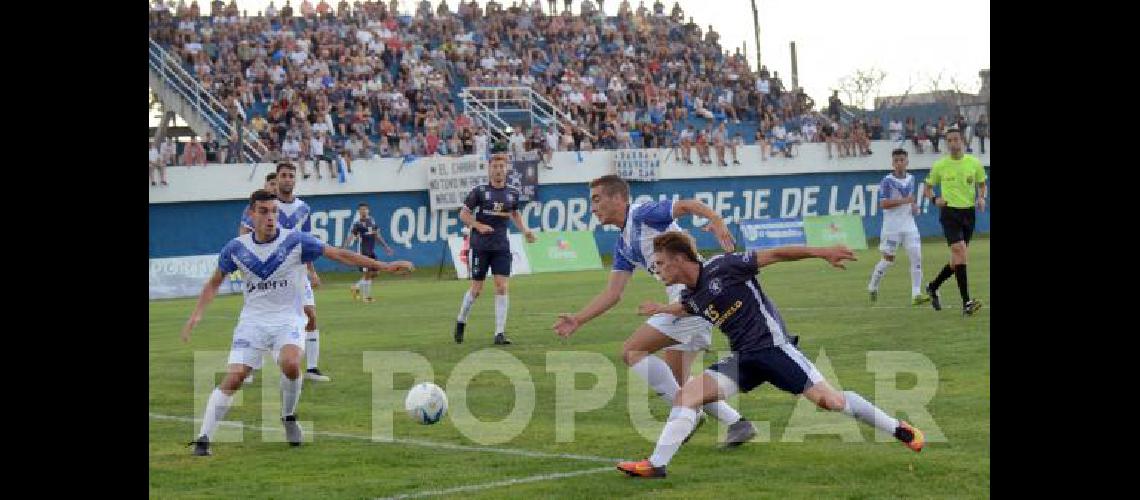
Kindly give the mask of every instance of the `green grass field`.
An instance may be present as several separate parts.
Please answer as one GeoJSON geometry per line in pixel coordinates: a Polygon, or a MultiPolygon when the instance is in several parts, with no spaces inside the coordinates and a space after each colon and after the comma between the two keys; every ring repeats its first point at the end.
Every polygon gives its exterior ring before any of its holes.
{"type": "MultiPolygon", "coordinates": [[[[809,498],[988,497],[990,481],[989,300],[989,239],[978,239],[971,247],[970,280],[972,294],[987,304],[977,316],[964,319],[954,279],[942,286],[944,311],[909,306],[909,274],[904,263],[890,269],[874,306],[867,297],[866,282],[878,256],[874,244],[843,272],[817,260],[778,264],[761,271],[761,285],[779,306],[791,331],[801,336],[801,350],[818,365],[823,350],[841,387],[875,401],[876,374],[868,370],[869,351],[907,351],[927,356],[937,368],[937,390],[927,408],[947,438],[916,454],[896,442],[877,442],[873,430],[859,424],[862,442],[845,442],[837,435],[815,435],[795,443],[783,439],[798,400],[767,385],[736,399],[734,406],[771,436],[727,452],[714,446],[724,431],[711,419],[676,456],[664,480],[634,480],[616,471],[608,458],[643,459],[655,444],[637,433],[629,416],[627,390],[630,375],[620,360],[620,344],[644,320],[634,314],[638,302],[664,297],[660,285],[640,271],[620,304],[564,342],[550,330],[558,312],[575,312],[603,287],[608,271],[544,274],[513,278],[508,333],[516,344],[501,348],[525,363],[535,387],[536,404],[531,420],[517,437],[486,449],[459,431],[449,414],[438,425],[420,426],[395,410],[395,442],[372,442],[373,375],[364,371],[364,351],[414,351],[431,361],[436,383],[444,387],[456,364],[470,353],[492,348],[493,308],[490,283],[471,314],[464,345],[451,341],[456,312],[467,282],[435,279],[437,271],[425,268],[409,278],[382,277],[374,286],[375,304],[352,302],[347,287],[357,276],[329,274],[316,294],[322,338],[321,368],[334,379],[329,383],[305,382],[298,415],[316,426],[314,440],[294,449],[282,443],[276,403],[262,410],[262,371],[225,418],[248,425],[242,442],[214,444],[212,458],[192,457],[186,444],[197,433],[199,415],[210,385],[194,393],[194,352],[228,350],[242,297],[222,296],[211,306],[188,346],[179,341],[178,332],[194,306],[193,298],[150,302],[150,495],[161,498],[360,498],[433,496],[475,498],[809,498]],[[602,408],[577,415],[573,443],[555,442],[554,375],[546,370],[549,351],[591,351],[604,355],[617,369],[616,395],[602,408]]],[[[484,423],[503,419],[514,405],[514,390],[505,374],[488,371],[475,376],[467,389],[467,408],[484,423]]],[[[925,279],[929,282],[949,257],[945,243],[931,240],[924,245],[925,279]]],[[[646,396],[654,415],[663,422],[669,409],[658,397],[646,396]]],[[[895,381],[901,391],[917,384],[916,376],[903,374],[895,381]]],[[[415,383],[411,375],[396,375],[396,388],[402,391],[415,383]]],[[[726,338],[714,331],[714,350],[727,350],[726,338]]],[[[579,374],[577,388],[589,388],[597,379],[579,374]]],[[[711,352],[700,367],[716,360],[711,352]]],[[[222,362],[204,368],[223,370],[222,362]]]]}

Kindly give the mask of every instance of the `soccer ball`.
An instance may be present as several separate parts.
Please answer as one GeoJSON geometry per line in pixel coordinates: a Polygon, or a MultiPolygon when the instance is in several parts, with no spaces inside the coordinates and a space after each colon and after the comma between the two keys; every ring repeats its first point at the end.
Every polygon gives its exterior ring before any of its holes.
{"type": "Polygon", "coordinates": [[[418,423],[426,425],[437,423],[446,414],[448,403],[446,395],[440,387],[430,382],[422,382],[411,388],[408,393],[405,402],[405,408],[409,416],[418,423]]]}

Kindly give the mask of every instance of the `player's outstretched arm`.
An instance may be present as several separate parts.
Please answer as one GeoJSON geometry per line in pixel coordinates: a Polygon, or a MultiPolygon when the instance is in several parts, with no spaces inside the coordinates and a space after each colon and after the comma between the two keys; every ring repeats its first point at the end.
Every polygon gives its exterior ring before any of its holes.
{"type": "Polygon", "coordinates": [[[181,339],[184,343],[189,342],[192,330],[202,318],[205,308],[212,302],[216,295],[219,287],[223,282],[224,276],[220,269],[216,269],[204,286],[200,294],[196,307],[181,332],[181,339]]]}
{"type": "Polygon", "coordinates": [[[398,272],[405,271],[409,272],[414,271],[414,265],[408,261],[401,261],[387,262],[379,261],[351,251],[335,247],[329,245],[325,245],[322,250],[322,255],[333,260],[352,266],[359,267],[367,267],[379,271],[398,272]]]}
{"type": "Polygon", "coordinates": [[[537,239],[532,230],[528,228],[523,220],[520,211],[516,210],[511,212],[511,219],[517,229],[523,233],[525,238],[528,243],[534,243],[537,239]]]}
{"type": "Polygon", "coordinates": [[[692,316],[687,309],[679,302],[668,304],[661,304],[650,301],[645,301],[638,307],[638,314],[644,316],[650,316],[661,313],[670,314],[677,317],[681,317],[692,316]]]}
{"type": "Polygon", "coordinates": [[[985,212],[987,191],[988,191],[986,181],[983,181],[978,184],[978,196],[976,204],[978,209],[983,212],[985,212]]]}
{"type": "Polygon", "coordinates": [[[735,248],[735,240],[731,232],[727,227],[722,217],[706,204],[696,199],[687,199],[683,200],[679,200],[673,203],[673,218],[679,218],[686,215],[695,215],[709,219],[709,221],[702,229],[702,230],[714,233],[723,250],[731,253],[735,248]]]}
{"type": "Polygon", "coordinates": [[[561,314],[553,327],[556,333],[563,337],[569,337],[584,324],[607,311],[620,301],[625,288],[632,276],[632,272],[624,271],[612,271],[606,288],[592,299],[588,305],[575,314],[561,314]]]}
{"type": "Polygon", "coordinates": [[[759,250],[755,252],[758,268],[780,262],[794,261],[809,258],[820,258],[826,260],[835,267],[845,269],[844,261],[853,261],[857,260],[852,251],[841,245],[830,247],[817,247],[787,246],[764,250],[759,250]]]}

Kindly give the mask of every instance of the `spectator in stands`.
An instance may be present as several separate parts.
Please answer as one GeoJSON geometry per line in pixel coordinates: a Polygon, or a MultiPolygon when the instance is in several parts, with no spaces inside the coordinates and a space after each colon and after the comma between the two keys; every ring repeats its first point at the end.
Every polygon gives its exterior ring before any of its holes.
{"type": "Polygon", "coordinates": [[[781,120],[777,118],[771,130],[773,139],[772,144],[772,153],[781,153],[784,157],[788,158],[792,157],[790,149],[787,142],[787,131],[781,120]]]}
{"type": "Polygon", "coordinates": [[[873,116],[870,125],[870,130],[869,139],[875,141],[882,140],[882,134],[883,128],[881,122],[880,116],[873,116]]]}
{"type": "Polygon", "coordinates": [[[834,145],[838,151],[837,132],[837,125],[827,117],[821,117],[818,136],[821,141],[825,142],[829,160],[834,158],[832,151],[834,145]]]}
{"type": "Polygon", "coordinates": [[[154,176],[156,169],[160,174],[160,178],[162,185],[166,186],[167,184],[165,172],[165,165],[162,160],[160,149],[157,143],[152,140],[150,144],[149,153],[149,168],[148,172],[151,186],[156,186],[155,175],[154,176]]]}
{"type": "Polygon", "coordinates": [[[806,121],[801,127],[802,139],[803,141],[812,143],[821,142],[818,136],[818,128],[815,121],[806,121]]]}
{"type": "Polygon", "coordinates": [[[939,145],[939,140],[941,135],[939,132],[939,127],[936,123],[932,123],[926,120],[923,127],[926,137],[931,143],[934,154],[940,154],[939,145]]]}
{"type": "Polygon", "coordinates": [[[908,136],[912,141],[916,154],[924,154],[922,142],[926,140],[925,130],[926,126],[925,122],[922,126],[917,126],[916,121],[913,117],[908,117],[906,124],[906,132],[908,136]]]}
{"type": "Polygon", "coordinates": [[[219,150],[219,145],[217,140],[213,136],[212,132],[207,131],[203,143],[202,142],[204,148],[206,160],[209,163],[215,163],[219,162],[218,158],[219,150]]]}
{"type": "Polygon", "coordinates": [[[191,166],[198,164],[205,167],[207,162],[205,152],[201,144],[198,142],[197,137],[192,137],[190,142],[184,149],[182,162],[184,165],[191,166]]]}
{"type": "Polygon", "coordinates": [[[728,142],[729,149],[733,160],[733,165],[740,165],[740,162],[738,160],[738,148],[744,145],[744,140],[742,135],[740,131],[737,131],[734,135],[728,142]]]}
{"type": "Polygon", "coordinates": [[[834,123],[840,119],[840,112],[842,105],[842,103],[838,96],[838,90],[833,90],[833,95],[829,98],[828,111],[828,116],[834,123]]]}
{"type": "Polygon", "coordinates": [[[516,128],[510,136],[509,143],[509,149],[515,158],[519,158],[522,153],[526,151],[526,138],[521,130],[516,128]]]}
{"type": "Polygon", "coordinates": [[[680,145],[681,157],[687,164],[692,165],[691,156],[691,149],[696,135],[692,124],[689,124],[688,127],[680,132],[679,141],[680,145]]]}
{"type": "Polygon", "coordinates": [[[711,140],[715,150],[718,165],[724,167],[728,166],[725,160],[725,153],[727,134],[725,121],[721,121],[717,127],[711,132],[712,139],[711,140]]]}
{"type": "Polygon", "coordinates": [[[711,165],[712,163],[710,151],[711,132],[707,124],[704,129],[698,130],[695,141],[699,158],[702,165],[706,164],[711,165]]]}
{"type": "Polygon", "coordinates": [[[897,142],[903,140],[903,124],[896,118],[892,118],[889,124],[889,137],[891,141],[897,142]]]}
{"type": "Polygon", "coordinates": [[[977,137],[979,142],[981,154],[985,154],[985,140],[989,135],[989,129],[988,122],[985,115],[981,114],[977,120],[973,127],[973,136],[977,137]]]}
{"type": "Polygon", "coordinates": [[[160,146],[161,160],[164,166],[170,166],[175,165],[176,155],[176,146],[172,138],[166,137],[160,146]]]}

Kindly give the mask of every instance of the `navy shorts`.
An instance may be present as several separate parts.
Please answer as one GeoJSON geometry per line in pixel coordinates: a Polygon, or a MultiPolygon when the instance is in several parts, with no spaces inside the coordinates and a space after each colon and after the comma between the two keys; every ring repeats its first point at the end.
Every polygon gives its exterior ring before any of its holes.
{"type": "Polygon", "coordinates": [[[752,352],[734,353],[712,365],[707,369],[723,374],[735,382],[741,392],[748,392],[765,382],[769,382],[783,391],[798,395],[816,383],[823,380],[822,376],[810,361],[792,345],[785,344],[778,347],[771,347],[752,352]]]}
{"type": "Polygon", "coordinates": [[[511,272],[512,255],[510,250],[482,250],[472,249],[469,260],[470,266],[470,275],[472,280],[482,281],[486,279],[487,272],[490,268],[492,275],[503,276],[510,276],[511,272]]]}
{"type": "MultiPolygon", "coordinates": [[[[372,259],[375,260],[377,259],[375,252],[368,252],[361,254],[372,259]]],[[[362,267],[359,269],[363,272],[367,272],[371,270],[371,269],[366,267],[362,267]]]]}

